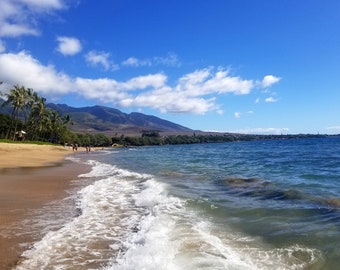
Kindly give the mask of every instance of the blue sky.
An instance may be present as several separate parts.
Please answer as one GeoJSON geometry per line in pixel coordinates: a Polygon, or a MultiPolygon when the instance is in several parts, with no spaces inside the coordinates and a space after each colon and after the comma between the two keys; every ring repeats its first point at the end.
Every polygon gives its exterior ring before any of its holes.
{"type": "Polygon", "coordinates": [[[3,93],[16,84],[32,88],[51,102],[62,103],[77,107],[97,105],[103,105],[119,109],[127,113],[136,111],[157,116],[193,129],[228,132],[285,134],[308,133],[340,134],[340,0],[212,0],[118,0],[112,1],[76,0],[0,0],[0,81],[6,82],[0,87],[3,93]]]}

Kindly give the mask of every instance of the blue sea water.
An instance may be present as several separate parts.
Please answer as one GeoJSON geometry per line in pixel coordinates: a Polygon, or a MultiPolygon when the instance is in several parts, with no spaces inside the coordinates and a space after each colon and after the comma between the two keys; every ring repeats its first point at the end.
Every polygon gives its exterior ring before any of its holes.
{"type": "Polygon", "coordinates": [[[16,269],[256,269],[340,269],[340,137],[324,138],[181,145],[109,149],[71,158],[75,164],[86,163],[92,166],[92,171],[74,179],[74,189],[69,191],[70,197],[64,202],[55,203],[53,207],[41,216],[43,231],[41,239],[21,255],[23,259],[16,269]],[[48,225],[51,219],[52,227],[48,225]]]}

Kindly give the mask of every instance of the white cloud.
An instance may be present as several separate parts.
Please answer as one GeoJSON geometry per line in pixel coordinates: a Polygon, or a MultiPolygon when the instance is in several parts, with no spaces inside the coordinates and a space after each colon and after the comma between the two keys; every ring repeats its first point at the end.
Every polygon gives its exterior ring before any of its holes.
{"type": "Polygon", "coordinates": [[[328,130],[332,131],[333,132],[340,133],[340,125],[338,126],[332,126],[325,128],[328,130]]]}
{"type": "Polygon", "coordinates": [[[216,112],[218,115],[223,115],[224,113],[224,111],[220,109],[217,109],[216,112]]]}
{"type": "Polygon", "coordinates": [[[39,31],[29,26],[21,24],[14,24],[2,23],[0,27],[0,36],[5,37],[15,37],[25,35],[32,35],[36,36],[39,35],[39,31]]]}
{"type": "Polygon", "coordinates": [[[73,37],[69,37],[61,36],[57,38],[57,40],[59,43],[58,48],[57,46],[57,51],[64,55],[74,55],[78,53],[83,49],[79,40],[73,37]]]}
{"type": "Polygon", "coordinates": [[[171,67],[177,67],[181,65],[177,55],[173,53],[169,53],[165,56],[142,59],[139,59],[135,57],[130,57],[122,62],[122,65],[127,66],[135,67],[146,66],[154,66],[161,65],[171,67]]]}
{"type": "Polygon", "coordinates": [[[62,0],[43,0],[45,1],[37,0],[0,0],[0,37],[16,37],[24,35],[39,35],[39,29],[37,29],[37,20],[38,16],[43,14],[48,13],[65,8],[65,6],[62,0]]]}
{"type": "Polygon", "coordinates": [[[121,63],[123,64],[121,65],[128,66],[136,67],[143,66],[151,66],[152,64],[152,62],[151,61],[147,59],[143,60],[133,57],[130,57],[121,63]]]}
{"type": "MultiPolygon", "coordinates": [[[[45,65],[34,58],[26,52],[23,51],[16,54],[12,53],[0,53],[0,80],[12,85],[15,84],[21,84],[28,88],[32,88],[48,98],[53,98],[70,93],[75,93],[88,99],[92,99],[113,105],[130,106],[141,108],[146,107],[156,109],[162,112],[187,113],[203,114],[210,111],[214,111],[217,113],[223,113],[216,103],[217,95],[230,94],[245,94],[250,93],[254,84],[252,80],[245,80],[239,77],[235,77],[229,76],[227,71],[220,69],[209,68],[195,71],[180,77],[175,85],[169,85],[167,76],[163,73],[148,74],[141,76],[137,76],[124,81],[119,81],[112,78],[103,78],[93,79],[78,77],[72,77],[62,72],[58,72],[53,65],[45,65]]],[[[247,112],[244,114],[249,114],[252,112],[247,112]]]]}
{"type": "Polygon", "coordinates": [[[114,101],[118,101],[122,99],[127,98],[127,93],[121,90],[120,82],[112,79],[105,78],[95,79],[90,79],[77,77],[79,78],[76,78],[73,86],[79,94],[83,96],[88,99],[93,99],[98,100],[104,103],[113,103],[114,101]]]}
{"type": "Polygon", "coordinates": [[[122,62],[122,65],[129,66],[133,66],[138,67],[139,65],[139,61],[138,59],[134,57],[131,57],[122,62]]]}
{"type": "Polygon", "coordinates": [[[280,81],[281,79],[282,78],[271,75],[266,75],[260,83],[260,86],[264,88],[267,88],[280,81]]]}
{"type": "Polygon", "coordinates": [[[182,91],[186,92],[190,96],[197,96],[213,94],[221,94],[232,93],[238,95],[249,94],[254,85],[253,80],[244,80],[239,77],[235,77],[229,76],[228,71],[220,69],[214,72],[213,68],[206,68],[208,69],[197,70],[184,76],[179,79],[179,83],[177,86],[177,91],[182,91]]]}
{"type": "Polygon", "coordinates": [[[202,97],[189,97],[183,92],[178,92],[174,91],[171,87],[165,85],[157,89],[140,94],[134,97],[129,98],[121,101],[121,105],[125,106],[129,106],[150,107],[158,110],[164,113],[186,113],[203,114],[209,111],[219,109],[215,104],[215,99],[210,97],[210,99],[202,97]]]}
{"type": "Polygon", "coordinates": [[[57,0],[21,0],[21,2],[25,4],[27,6],[33,9],[49,10],[52,9],[59,9],[63,8],[63,1],[57,0]]]}
{"type": "Polygon", "coordinates": [[[169,53],[164,57],[155,57],[153,58],[153,62],[157,65],[161,65],[168,66],[177,67],[181,65],[180,60],[179,60],[177,55],[173,53],[169,53]]]}
{"type": "Polygon", "coordinates": [[[234,112],[234,116],[237,120],[238,119],[241,117],[241,113],[239,112],[234,112]]]}
{"type": "Polygon", "coordinates": [[[110,53],[93,51],[89,51],[85,56],[86,61],[91,65],[95,66],[99,65],[101,66],[106,70],[110,70],[108,69],[116,70],[120,68],[116,65],[111,63],[109,59],[110,57],[110,53]]]}
{"type": "Polygon", "coordinates": [[[251,111],[243,112],[234,112],[234,117],[237,119],[241,118],[241,116],[246,115],[246,116],[250,116],[250,115],[254,114],[254,112],[250,110],[251,111]]]}
{"type": "Polygon", "coordinates": [[[278,100],[273,97],[269,97],[265,99],[265,102],[270,103],[271,103],[278,102],[276,101],[278,100]]]}
{"type": "Polygon", "coordinates": [[[229,132],[235,133],[252,134],[266,134],[275,135],[286,134],[289,132],[289,128],[251,128],[247,129],[243,129],[233,130],[229,132]]]}
{"type": "Polygon", "coordinates": [[[125,90],[144,89],[150,87],[154,89],[156,89],[160,88],[165,85],[167,78],[164,74],[160,73],[156,74],[155,74],[140,76],[138,76],[129,80],[126,82],[121,84],[125,90]]]}
{"type": "Polygon", "coordinates": [[[9,53],[0,54],[0,80],[13,85],[19,83],[29,88],[33,88],[45,93],[61,94],[68,93],[72,87],[72,79],[64,73],[57,72],[54,67],[50,65],[46,66],[42,65],[41,63],[25,52],[21,52],[17,54],[9,53]]]}

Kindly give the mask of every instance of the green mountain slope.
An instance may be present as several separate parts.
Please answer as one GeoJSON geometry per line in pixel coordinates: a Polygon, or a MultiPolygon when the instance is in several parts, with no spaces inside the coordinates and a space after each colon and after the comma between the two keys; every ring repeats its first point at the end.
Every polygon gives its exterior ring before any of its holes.
{"type": "Polygon", "coordinates": [[[128,114],[124,113],[119,110],[103,106],[97,106],[77,108],[62,104],[55,104],[51,103],[46,106],[57,111],[62,115],[70,114],[73,125],[71,125],[71,130],[78,132],[89,132],[87,133],[97,132],[109,134],[115,133],[126,134],[137,134],[146,130],[156,130],[162,132],[192,132],[192,130],[188,128],[163,119],[151,115],[147,115],[140,113],[136,113],[136,112],[128,114]]]}

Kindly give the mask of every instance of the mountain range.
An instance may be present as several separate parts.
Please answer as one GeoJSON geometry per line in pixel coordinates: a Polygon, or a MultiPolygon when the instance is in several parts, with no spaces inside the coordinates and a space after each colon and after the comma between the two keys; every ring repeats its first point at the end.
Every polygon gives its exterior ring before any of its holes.
{"type": "MultiPolygon", "coordinates": [[[[71,131],[81,133],[102,133],[110,136],[122,134],[127,135],[140,135],[142,132],[155,131],[171,134],[188,133],[193,133],[192,129],[180,125],[151,115],[146,115],[141,113],[133,112],[129,114],[124,113],[117,109],[103,106],[96,106],[76,108],[63,104],[48,103],[46,106],[51,109],[58,112],[62,116],[69,115],[71,119],[71,123],[70,127],[71,131]]],[[[7,106],[3,107],[1,106],[4,101],[0,97],[0,113],[6,114],[10,114],[12,109],[7,106]]]]}
{"type": "Polygon", "coordinates": [[[191,129],[169,121],[153,116],[135,112],[128,114],[124,113],[117,109],[98,105],[89,107],[83,107],[79,108],[71,107],[65,104],[58,104],[50,103],[46,105],[53,110],[57,111],[61,116],[68,115],[71,117],[71,123],[70,128],[72,131],[84,133],[91,133],[118,134],[135,135],[144,131],[156,131],[170,133],[194,132],[191,129]]]}

